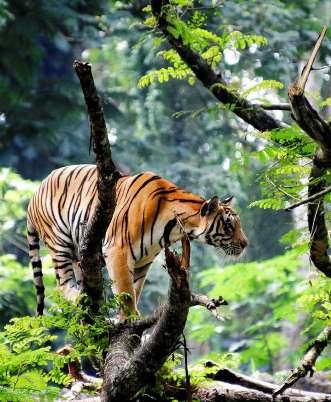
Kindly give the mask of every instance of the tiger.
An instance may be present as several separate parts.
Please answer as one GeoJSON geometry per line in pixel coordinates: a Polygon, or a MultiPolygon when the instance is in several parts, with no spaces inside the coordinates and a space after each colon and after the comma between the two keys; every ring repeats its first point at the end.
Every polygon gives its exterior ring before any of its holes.
{"type": "MultiPolygon", "coordinates": [[[[248,246],[248,241],[242,229],[239,216],[231,207],[233,196],[221,201],[217,196],[207,200],[197,195],[190,193],[152,172],[144,172],[131,176],[120,176],[116,185],[116,206],[102,243],[102,254],[111,280],[114,293],[119,294],[123,292],[129,295],[126,307],[130,313],[140,315],[137,307],[147,274],[152,263],[161,250],[181,239],[185,231],[190,240],[196,240],[214,246],[228,256],[240,257],[248,246]],[[179,218],[182,224],[180,228],[177,223],[179,218]]],[[[43,315],[45,294],[39,243],[40,239],[44,242],[51,256],[54,265],[57,286],[63,291],[65,297],[70,300],[76,300],[81,291],[83,276],[80,266],[80,243],[84,229],[89,222],[98,203],[97,186],[97,169],[95,165],[69,165],[52,171],[42,182],[30,201],[27,216],[27,237],[29,248],[29,257],[32,265],[34,282],[37,296],[37,315],[43,315]]],[[[125,321],[126,313],[121,310],[120,319],[125,321]]]]}

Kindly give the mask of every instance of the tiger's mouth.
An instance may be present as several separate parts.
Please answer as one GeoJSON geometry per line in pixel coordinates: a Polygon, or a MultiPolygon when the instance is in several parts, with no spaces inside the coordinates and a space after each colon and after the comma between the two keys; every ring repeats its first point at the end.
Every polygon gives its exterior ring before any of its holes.
{"type": "Polygon", "coordinates": [[[244,245],[239,243],[231,243],[227,244],[223,244],[221,247],[224,252],[226,256],[237,258],[241,257],[241,256],[245,253],[247,244],[244,245]]]}

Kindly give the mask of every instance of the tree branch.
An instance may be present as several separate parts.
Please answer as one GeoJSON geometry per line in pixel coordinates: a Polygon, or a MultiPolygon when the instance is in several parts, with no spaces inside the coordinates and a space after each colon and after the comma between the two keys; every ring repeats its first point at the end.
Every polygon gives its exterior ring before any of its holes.
{"type": "MultiPolygon", "coordinates": [[[[310,104],[304,95],[305,86],[317,54],[326,32],[325,26],[318,38],[306,65],[303,70],[300,76],[289,88],[288,93],[291,104],[293,117],[301,128],[317,143],[320,147],[313,159],[313,165],[308,186],[308,197],[310,200],[319,198],[326,193],[324,174],[326,169],[331,167],[331,128],[328,123],[324,120],[310,104]]],[[[310,233],[310,257],[316,268],[331,278],[331,261],[328,252],[329,245],[328,240],[328,231],[326,225],[325,219],[323,198],[321,198],[318,203],[312,203],[308,201],[308,225],[310,233]]]]}
{"type": "Polygon", "coordinates": [[[288,211],[289,211],[296,208],[297,207],[311,202],[317,200],[322,196],[331,192],[331,186],[328,186],[323,190],[317,193],[316,193],[309,197],[291,205],[283,210],[288,211]]]}
{"type": "Polygon", "coordinates": [[[222,298],[224,297],[220,296],[216,299],[209,299],[206,295],[198,294],[191,294],[191,306],[202,306],[207,308],[217,320],[224,321],[224,318],[220,315],[218,313],[217,308],[223,305],[228,305],[227,301],[222,298]]]}
{"type": "Polygon", "coordinates": [[[317,54],[327,29],[328,28],[324,27],[316,42],[308,61],[299,77],[288,89],[288,94],[292,110],[292,115],[298,124],[313,140],[319,144],[320,148],[315,157],[315,163],[321,167],[331,167],[331,128],[329,125],[318,113],[311,105],[304,95],[305,86],[317,54]]]}
{"type": "Polygon", "coordinates": [[[74,61],[74,68],[79,78],[84,95],[85,100],[90,123],[91,140],[93,149],[96,155],[96,161],[98,178],[97,182],[98,196],[98,202],[94,214],[87,223],[80,246],[80,266],[84,275],[83,284],[83,291],[88,295],[93,313],[97,311],[101,302],[103,289],[101,272],[102,260],[102,240],[110,223],[116,204],[116,184],[119,174],[112,160],[111,149],[108,139],[106,125],[100,100],[95,87],[90,64],[79,61],[74,61]]]}
{"type": "Polygon", "coordinates": [[[313,343],[308,349],[300,363],[298,367],[291,372],[282,385],[273,392],[274,397],[282,393],[289,388],[301,378],[306,376],[308,373],[311,377],[314,372],[314,367],[317,359],[330,341],[331,341],[331,328],[329,325],[321,332],[313,343]]]}
{"type": "Polygon", "coordinates": [[[254,105],[228,88],[226,82],[222,79],[221,75],[216,73],[206,61],[186,44],[184,42],[182,37],[175,38],[172,34],[170,28],[174,28],[169,17],[170,4],[169,0],[152,0],[151,3],[153,13],[157,20],[158,27],[162,32],[172,46],[201,82],[219,101],[230,108],[240,118],[260,131],[271,130],[277,128],[281,128],[281,123],[265,112],[261,106],[254,105]]]}
{"type": "Polygon", "coordinates": [[[267,105],[261,104],[253,104],[254,107],[260,107],[264,109],[265,110],[276,110],[291,111],[291,105],[286,103],[282,104],[265,104],[267,105]]]}
{"type": "Polygon", "coordinates": [[[217,382],[219,383],[211,384],[207,388],[201,387],[195,393],[201,402],[238,402],[242,401],[259,402],[277,402],[275,401],[284,402],[330,402],[331,400],[329,394],[324,394],[309,392],[299,391],[300,394],[296,395],[285,395],[281,398],[279,397],[275,399],[272,395],[252,388],[247,388],[236,384],[217,382]]]}
{"type": "MultiPolygon", "coordinates": [[[[191,295],[188,282],[188,269],[181,267],[181,258],[176,254],[165,248],[167,270],[171,278],[171,282],[168,299],[160,318],[155,326],[152,333],[145,343],[139,348],[142,329],[138,332],[134,325],[120,333],[119,337],[112,341],[112,347],[106,358],[104,373],[104,383],[101,398],[102,401],[120,402],[129,400],[151,381],[155,373],[164,363],[167,358],[176,348],[180,336],[184,329],[191,300],[191,295]]],[[[190,247],[188,243],[185,247],[190,247]]]]}
{"type": "Polygon", "coordinates": [[[324,26],[316,42],[312,52],[308,60],[308,61],[304,67],[300,77],[296,82],[296,86],[302,90],[302,94],[303,94],[305,87],[307,81],[311,70],[313,69],[313,65],[315,61],[316,57],[321,46],[323,40],[327,31],[327,27],[325,26],[324,26]]]}
{"type": "MultiPolygon", "coordinates": [[[[331,261],[328,254],[329,244],[329,237],[325,219],[324,203],[322,197],[318,203],[308,203],[308,226],[310,233],[310,258],[316,267],[327,276],[331,278],[331,261]]],[[[313,165],[310,175],[308,187],[308,196],[311,197],[323,191],[324,191],[326,182],[324,176],[325,170],[313,165]]]]}

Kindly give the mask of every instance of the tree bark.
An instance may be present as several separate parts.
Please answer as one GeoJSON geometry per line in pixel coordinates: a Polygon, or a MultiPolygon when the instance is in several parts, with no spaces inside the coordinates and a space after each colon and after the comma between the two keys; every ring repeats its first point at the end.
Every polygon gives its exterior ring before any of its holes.
{"type": "MultiPolygon", "coordinates": [[[[326,170],[331,167],[331,127],[318,113],[311,105],[304,95],[305,85],[322,41],[326,32],[325,27],[318,38],[307,63],[298,79],[289,87],[288,94],[292,109],[292,116],[298,124],[319,146],[314,158],[308,186],[308,198],[312,199],[319,194],[325,192],[325,184],[324,174],[326,170]]],[[[329,246],[328,237],[328,232],[325,220],[323,196],[321,196],[318,202],[312,203],[308,203],[308,225],[310,233],[310,256],[312,261],[316,267],[327,276],[331,278],[331,261],[327,251],[329,246]]]]}
{"type": "Polygon", "coordinates": [[[104,382],[101,397],[102,402],[114,402],[131,401],[139,391],[152,381],[155,373],[164,363],[170,354],[175,350],[185,326],[187,316],[191,301],[191,295],[188,280],[188,270],[182,267],[180,257],[166,249],[166,266],[171,279],[171,283],[167,302],[161,315],[147,341],[140,346],[141,341],[142,329],[134,324],[123,331],[113,340],[111,349],[106,358],[104,372],[104,382]]]}
{"type": "Polygon", "coordinates": [[[90,123],[90,131],[92,147],[96,156],[96,160],[98,179],[97,178],[98,201],[96,208],[93,215],[85,229],[80,245],[80,267],[83,273],[83,280],[82,289],[88,296],[91,308],[93,313],[97,312],[102,300],[103,288],[101,268],[103,260],[102,255],[102,241],[109,225],[116,205],[116,184],[117,180],[120,176],[112,159],[111,148],[108,138],[106,125],[100,100],[95,87],[90,64],[79,61],[74,61],[74,68],[79,78],[84,95],[85,100],[90,123]]]}

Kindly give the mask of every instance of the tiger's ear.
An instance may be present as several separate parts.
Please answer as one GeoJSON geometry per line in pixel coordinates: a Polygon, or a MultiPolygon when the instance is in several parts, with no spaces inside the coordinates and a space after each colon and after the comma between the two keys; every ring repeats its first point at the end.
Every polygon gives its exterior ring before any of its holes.
{"type": "Polygon", "coordinates": [[[205,216],[211,214],[217,210],[219,206],[219,199],[216,195],[209,200],[204,203],[200,211],[201,216],[205,216]]]}
{"type": "Polygon", "coordinates": [[[235,200],[234,201],[234,196],[229,196],[225,198],[226,199],[221,200],[221,204],[224,204],[229,206],[233,205],[235,200]]]}

